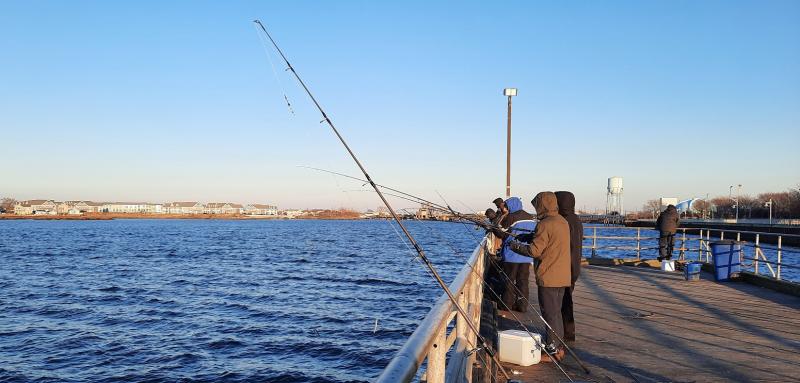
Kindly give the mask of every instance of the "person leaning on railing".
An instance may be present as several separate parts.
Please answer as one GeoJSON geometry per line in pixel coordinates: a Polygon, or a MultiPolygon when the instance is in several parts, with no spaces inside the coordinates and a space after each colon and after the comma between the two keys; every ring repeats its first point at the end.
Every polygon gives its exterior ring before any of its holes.
{"type": "MultiPolygon", "coordinates": [[[[529,238],[519,238],[508,245],[515,252],[535,259],[535,271],[538,294],[538,299],[542,315],[558,337],[563,339],[564,334],[563,321],[561,310],[565,288],[571,287],[570,252],[570,230],[569,225],[565,218],[559,215],[556,195],[550,191],[538,193],[531,202],[535,208],[537,217],[539,221],[534,232],[530,238],[530,244],[519,240],[529,238]]],[[[546,342],[547,353],[559,361],[564,357],[565,353],[563,348],[552,333],[548,330],[546,342]]],[[[543,356],[542,361],[551,361],[549,357],[543,356]]]]}
{"type": "Polygon", "coordinates": [[[508,231],[493,228],[492,232],[498,237],[503,239],[503,244],[501,248],[502,262],[502,270],[506,277],[504,290],[502,294],[503,305],[509,309],[521,312],[526,312],[529,295],[528,283],[530,272],[531,258],[518,255],[507,247],[513,238],[509,233],[516,235],[533,230],[536,224],[533,220],[533,216],[524,210],[522,201],[516,197],[511,197],[503,202],[507,209],[507,214],[500,222],[500,226],[508,231]]]}
{"type": "Polygon", "coordinates": [[[659,240],[659,256],[657,257],[658,261],[669,260],[671,259],[674,246],[674,239],[679,223],[679,215],[675,206],[670,204],[659,216],[656,222],[656,229],[660,231],[659,240]]]}

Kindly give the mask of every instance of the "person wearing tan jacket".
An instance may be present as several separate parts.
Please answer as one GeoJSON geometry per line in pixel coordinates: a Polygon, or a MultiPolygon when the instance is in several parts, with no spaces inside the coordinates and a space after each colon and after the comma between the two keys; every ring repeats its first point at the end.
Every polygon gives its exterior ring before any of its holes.
{"type": "Polygon", "coordinates": [[[537,217],[539,221],[529,243],[514,241],[510,244],[512,250],[520,254],[534,258],[534,262],[539,304],[543,317],[555,332],[556,338],[552,332],[548,330],[546,343],[547,353],[560,361],[564,356],[564,350],[556,339],[564,337],[563,321],[561,314],[561,307],[563,299],[564,289],[571,286],[570,230],[569,225],[565,218],[559,215],[556,195],[552,192],[547,191],[538,193],[531,202],[535,208],[537,217]]]}

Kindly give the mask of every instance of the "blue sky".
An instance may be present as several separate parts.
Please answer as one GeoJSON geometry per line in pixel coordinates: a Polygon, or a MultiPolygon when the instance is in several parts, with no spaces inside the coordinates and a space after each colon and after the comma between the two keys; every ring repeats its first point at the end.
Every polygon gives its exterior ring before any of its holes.
{"type": "Polygon", "coordinates": [[[380,202],[360,184],[296,167],[305,164],[357,175],[357,169],[292,79],[279,68],[277,82],[251,19],[261,18],[376,180],[435,200],[438,190],[457,208],[484,209],[493,198],[503,194],[505,179],[505,86],[520,88],[514,103],[512,191],[528,202],[538,190],[573,189],[580,207],[603,207],[607,176],[624,176],[626,208],[639,209],[645,200],[665,196],[685,197],[727,194],[729,185],[742,183],[744,193],[784,190],[800,182],[800,1],[440,2],[210,2],[3,1],[0,5],[0,128],[2,135],[0,195],[27,198],[166,201],[177,200],[272,202],[284,207],[376,207],[380,202]],[[280,84],[293,103],[295,115],[288,114],[280,84]]]}

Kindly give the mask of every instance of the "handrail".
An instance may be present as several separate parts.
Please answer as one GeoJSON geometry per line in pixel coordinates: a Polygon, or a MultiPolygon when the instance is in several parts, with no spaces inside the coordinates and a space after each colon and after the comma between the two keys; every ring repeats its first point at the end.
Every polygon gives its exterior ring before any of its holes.
{"type": "MultiPolygon", "coordinates": [[[[476,347],[476,335],[469,330],[464,318],[458,315],[452,303],[444,293],[435,303],[431,309],[402,347],[396,354],[377,379],[378,383],[409,382],[414,379],[423,363],[427,358],[427,366],[423,380],[432,383],[442,383],[446,381],[470,381],[472,365],[476,354],[469,349],[476,347]],[[457,322],[448,335],[447,330],[453,320],[457,322]],[[447,354],[451,347],[455,349],[448,358],[447,354]]],[[[475,249],[465,265],[457,275],[449,287],[478,329],[479,328],[483,293],[482,282],[486,249],[493,240],[490,235],[484,238],[475,249]]]]}
{"type": "MultiPolygon", "coordinates": [[[[741,251],[741,260],[751,260],[749,264],[742,263],[743,267],[752,267],[753,273],[757,275],[761,274],[761,266],[765,267],[767,271],[766,276],[778,280],[782,280],[781,267],[798,268],[798,266],[782,263],[783,253],[797,253],[792,250],[784,248],[782,241],[783,237],[799,236],[789,234],[702,228],[678,228],[680,236],[676,235],[675,242],[679,260],[687,260],[687,253],[696,252],[698,260],[710,263],[711,243],[715,240],[734,239],[742,244],[741,251]],[[761,244],[760,239],[764,236],[772,236],[777,237],[777,247],[765,246],[761,244]],[[765,250],[770,250],[777,259],[773,261],[769,260],[765,254],[765,250]],[[742,241],[742,234],[750,234],[754,241],[742,241]],[[700,231],[692,237],[687,236],[687,231],[700,231]],[[698,241],[698,247],[686,247],[694,241],[698,241]],[[711,238],[711,232],[720,233],[718,238],[711,238]],[[751,249],[752,257],[747,256],[746,249],[751,249]],[[735,233],[735,236],[726,237],[726,233],[735,233]]],[[[596,257],[599,250],[633,250],[637,260],[641,259],[642,251],[658,249],[658,247],[642,247],[642,240],[654,240],[658,237],[643,237],[640,231],[654,229],[646,227],[622,227],[588,226],[584,229],[590,229],[590,235],[584,234],[583,241],[592,241],[583,247],[590,251],[592,257],[596,257]],[[598,230],[617,230],[621,229],[636,230],[635,236],[625,236],[617,232],[607,236],[598,235],[598,230]],[[636,246],[615,245],[597,245],[599,240],[636,241],[636,246]]]]}

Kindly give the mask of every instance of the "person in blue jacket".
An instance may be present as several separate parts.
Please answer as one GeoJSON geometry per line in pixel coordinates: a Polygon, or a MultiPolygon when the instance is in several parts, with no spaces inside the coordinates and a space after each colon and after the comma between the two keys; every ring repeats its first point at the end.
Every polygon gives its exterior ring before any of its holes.
{"type": "Polygon", "coordinates": [[[503,292],[502,299],[505,306],[514,311],[526,312],[529,298],[529,280],[532,258],[521,255],[511,250],[508,245],[514,238],[509,232],[516,235],[532,233],[537,225],[533,216],[524,210],[522,201],[517,197],[510,197],[504,202],[507,209],[507,214],[500,223],[501,227],[506,228],[507,232],[497,229],[492,230],[495,235],[503,239],[501,250],[503,265],[503,272],[507,275],[505,291],[503,292]]]}

